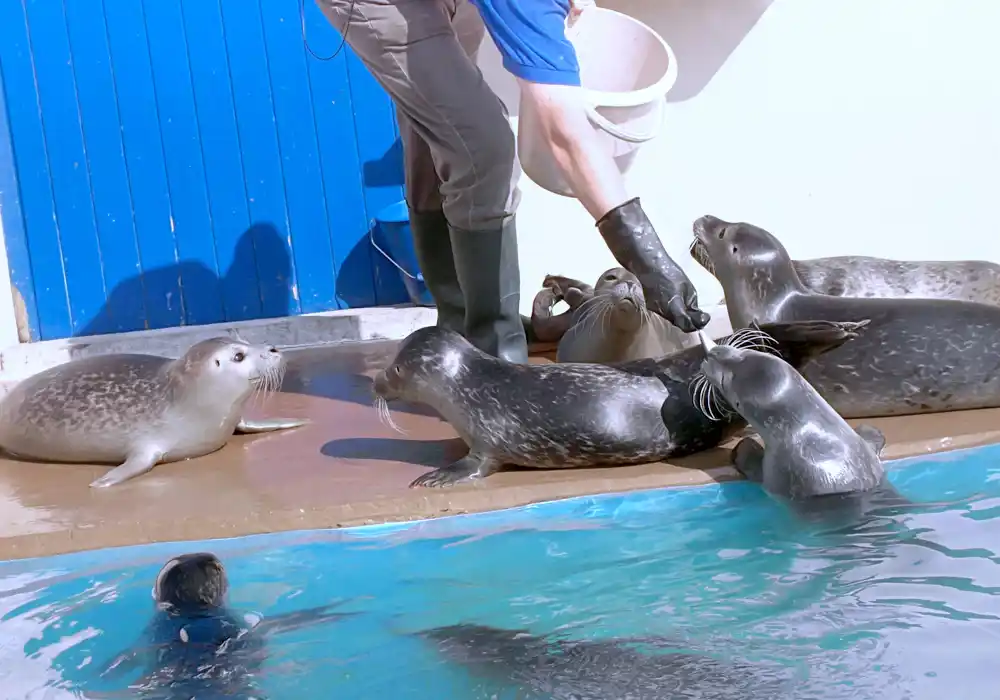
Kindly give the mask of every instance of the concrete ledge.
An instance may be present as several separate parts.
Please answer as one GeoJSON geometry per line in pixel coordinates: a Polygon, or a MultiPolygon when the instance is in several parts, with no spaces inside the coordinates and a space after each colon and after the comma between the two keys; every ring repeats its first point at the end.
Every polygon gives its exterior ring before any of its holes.
{"type": "Polygon", "coordinates": [[[73,359],[94,355],[117,353],[141,353],[177,358],[191,345],[206,338],[237,333],[249,342],[273,344],[283,349],[327,344],[379,340],[400,340],[416,329],[436,323],[436,308],[408,305],[347,310],[238,322],[192,326],[73,338],[19,344],[0,351],[0,382],[10,383],[73,359]]]}

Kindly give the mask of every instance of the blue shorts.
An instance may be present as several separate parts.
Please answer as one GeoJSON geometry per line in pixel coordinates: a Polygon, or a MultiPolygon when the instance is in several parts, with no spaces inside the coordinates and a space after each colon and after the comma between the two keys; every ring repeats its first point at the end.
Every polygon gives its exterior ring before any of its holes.
{"type": "Polygon", "coordinates": [[[501,53],[505,69],[517,77],[534,83],[574,86],[580,86],[580,72],[575,49],[565,36],[565,23],[570,7],[569,0],[470,0],[479,11],[487,30],[501,53]]]}

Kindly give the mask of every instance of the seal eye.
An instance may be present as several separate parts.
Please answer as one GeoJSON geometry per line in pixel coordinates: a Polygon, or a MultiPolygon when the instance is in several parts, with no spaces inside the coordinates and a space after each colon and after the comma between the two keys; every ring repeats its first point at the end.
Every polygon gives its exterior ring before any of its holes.
{"type": "Polygon", "coordinates": [[[718,233],[718,237],[719,239],[723,239],[726,233],[726,228],[724,227],[720,229],[718,233]]]}
{"type": "Polygon", "coordinates": [[[397,364],[392,366],[391,371],[394,376],[399,377],[402,375],[401,367],[397,364]]]}
{"type": "Polygon", "coordinates": [[[234,354],[233,359],[235,362],[239,363],[244,361],[246,357],[245,352],[239,351],[234,354]]]}
{"type": "Polygon", "coordinates": [[[732,253],[737,253],[737,246],[734,245],[732,248],[732,253]]]}
{"type": "Polygon", "coordinates": [[[605,281],[614,281],[618,278],[617,277],[614,273],[609,273],[604,276],[605,281]]]}

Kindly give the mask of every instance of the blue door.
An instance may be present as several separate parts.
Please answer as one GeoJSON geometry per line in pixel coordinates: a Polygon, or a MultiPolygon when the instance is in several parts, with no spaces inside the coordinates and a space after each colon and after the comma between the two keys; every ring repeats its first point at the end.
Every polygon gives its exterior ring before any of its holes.
{"type": "Polygon", "coordinates": [[[25,303],[32,340],[272,317],[405,301],[398,273],[369,246],[369,222],[377,210],[402,198],[402,164],[392,103],[350,49],[340,39],[311,0],[4,0],[0,0],[0,203],[12,280],[25,303]]]}

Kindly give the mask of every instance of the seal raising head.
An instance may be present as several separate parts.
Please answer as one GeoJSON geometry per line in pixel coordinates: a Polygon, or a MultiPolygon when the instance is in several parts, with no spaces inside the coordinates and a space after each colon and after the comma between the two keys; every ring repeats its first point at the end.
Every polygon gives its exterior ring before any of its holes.
{"type": "Polygon", "coordinates": [[[742,439],[733,452],[734,465],[749,479],[761,483],[769,493],[794,500],[822,496],[869,492],[882,484],[885,472],[878,456],[886,443],[882,433],[872,426],[861,426],[855,431],[796,370],[778,356],[754,350],[716,344],[702,333],[705,357],[700,370],[708,381],[763,439],[764,449],[752,438],[742,439]]]}
{"type": "Polygon", "coordinates": [[[144,354],[110,354],[79,359],[49,369],[22,381],[0,402],[0,447],[13,455],[40,461],[90,463],[122,463],[90,485],[96,487],[112,486],[151,470],[156,464],[201,456],[222,448],[234,432],[265,432],[301,426],[305,421],[280,419],[249,421],[241,416],[250,397],[279,388],[285,369],[285,361],[278,349],[222,337],[200,341],[177,360],[144,354]]]}
{"type": "Polygon", "coordinates": [[[187,614],[194,610],[200,609],[221,608],[225,605],[229,587],[227,575],[221,562],[215,554],[202,552],[179,555],[168,561],[159,572],[155,581],[152,593],[157,605],[166,612],[173,614],[187,614]]]}
{"type": "MultiPolygon", "coordinates": [[[[697,336],[684,332],[658,315],[648,311],[643,290],[638,278],[625,268],[611,268],[603,273],[588,298],[572,308],[570,326],[560,340],[556,358],[558,362],[581,362],[606,364],[662,356],[697,344],[697,336]]],[[[544,288],[539,296],[546,294],[544,288]]]]}

